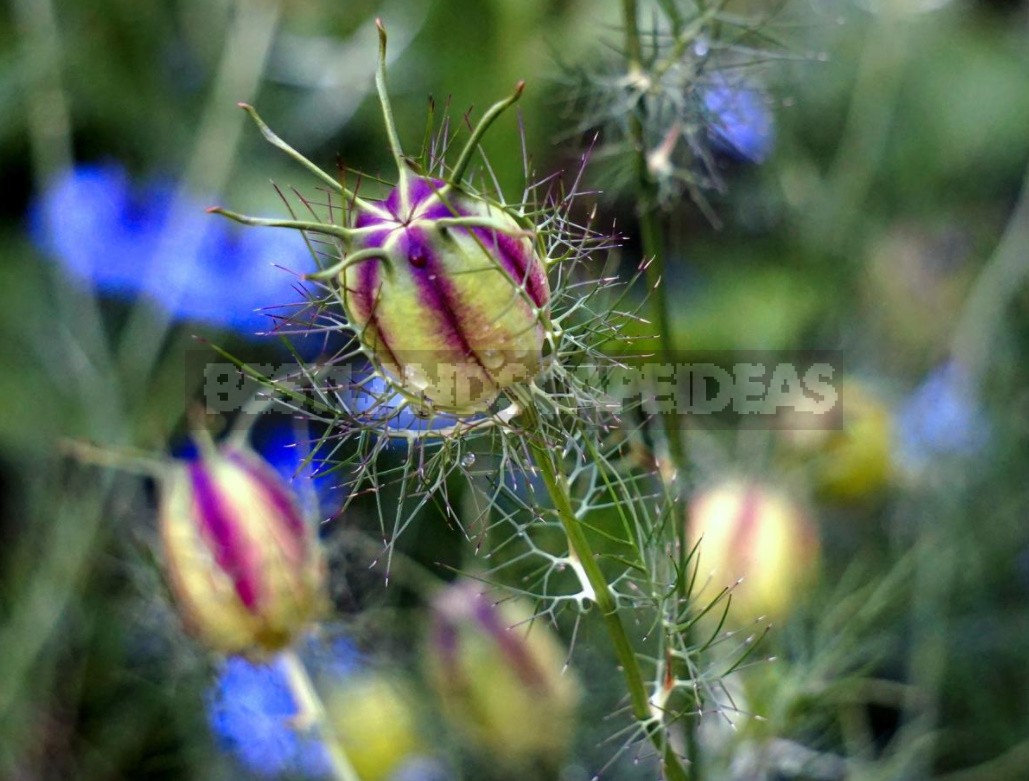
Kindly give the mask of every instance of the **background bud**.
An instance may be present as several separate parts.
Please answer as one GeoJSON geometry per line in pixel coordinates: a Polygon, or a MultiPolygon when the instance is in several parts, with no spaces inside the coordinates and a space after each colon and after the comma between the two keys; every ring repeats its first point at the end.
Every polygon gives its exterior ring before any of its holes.
{"type": "Polygon", "coordinates": [[[450,587],[436,599],[428,649],[429,677],[442,702],[444,714],[469,743],[489,753],[491,759],[515,768],[556,761],[567,749],[574,730],[574,715],[579,696],[579,684],[571,670],[564,669],[565,650],[554,632],[542,621],[528,622],[533,614],[528,606],[514,600],[495,605],[483,592],[483,585],[472,582],[461,582],[450,587]]]}
{"type": "Polygon", "coordinates": [[[370,670],[364,670],[345,678],[326,683],[323,688],[327,715],[341,744],[361,781],[385,781],[403,766],[423,754],[425,747],[419,733],[414,704],[404,692],[399,681],[370,670]]]}
{"type": "Polygon", "coordinates": [[[284,648],[315,614],[321,603],[324,570],[314,530],[305,521],[291,492],[278,475],[254,453],[231,449],[216,451],[212,448],[199,459],[176,465],[161,499],[160,526],[169,581],[185,625],[215,651],[255,655],[284,648]]]}
{"type": "Polygon", "coordinates": [[[528,233],[503,209],[432,179],[411,177],[398,186],[381,205],[381,214],[365,211],[358,217],[352,253],[381,250],[382,255],[350,265],[341,274],[342,298],[346,311],[366,347],[406,390],[445,411],[473,411],[487,406],[505,386],[532,379],[540,368],[550,292],[543,264],[528,233]],[[465,227],[446,224],[456,218],[473,221],[465,227]]]}
{"type": "Polygon", "coordinates": [[[723,588],[743,579],[733,590],[729,620],[739,625],[763,616],[775,620],[783,618],[803,588],[812,580],[819,557],[819,546],[816,531],[802,510],[783,493],[757,483],[743,480],[730,480],[698,493],[689,506],[688,535],[692,545],[700,541],[698,551],[699,583],[703,583],[710,572],[711,579],[699,598],[712,598],[723,588]]]}

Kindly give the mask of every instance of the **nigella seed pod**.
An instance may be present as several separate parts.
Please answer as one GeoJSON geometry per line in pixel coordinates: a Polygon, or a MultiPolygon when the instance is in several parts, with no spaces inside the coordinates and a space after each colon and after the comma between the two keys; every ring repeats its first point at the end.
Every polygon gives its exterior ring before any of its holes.
{"type": "Polygon", "coordinates": [[[383,201],[367,200],[316,166],[274,134],[250,106],[242,104],[268,140],[305,166],[344,199],[344,220],[335,219],[331,202],[327,221],[270,220],[245,216],[214,207],[210,210],[245,224],[290,228],[329,237],[336,248],[336,262],[307,276],[333,285],[353,330],[375,365],[409,401],[422,408],[459,415],[484,411],[507,387],[532,381],[541,370],[550,321],[550,298],[546,252],[523,208],[512,208],[481,195],[462,179],[486,131],[496,118],[519,99],[525,83],[519,83],[512,94],[486,111],[451,168],[431,154],[421,166],[406,156],[401,148],[385,84],[386,33],[379,23],[380,47],[376,83],[391,151],[397,167],[398,182],[383,201]]]}
{"type": "Polygon", "coordinates": [[[575,727],[575,712],[581,689],[572,669],[565,669],[565,651],[556,634],[542,621],[529,622],[533,614],[531,608],[511,599],[495,605],[482,591],[482,585],[471,581],[454,584],[435,599],[427,652],[428,676],[441,701],[446,718],[469,743],[510,768],[544,767],[559,760],[567,748],[575,727]]]}
{"type": "Polygon", "coordinates": [[[351,256],[360,253],[368,259],[346,267],[340,274],[341,296],[348,318],[358,331],[364,345],[407,393],[448,411],[464,412],[484,408],[508,385],[531,380],[540,370],[550,298],[547,276],[531,235],[505,210],[435,179],[408,176],[375,211],[360,213],[351,256]]]}
{"type": "MultiPolygon", "coordinates": [[[[732,588],[732,602],[728,619],[737,626],[763,617],[772,620],[782,620],[815,577],[819,556],[819,544],[816,530],[803,510],[781,491],[752,481],[732,479],[700,491],[689,505],[688,535],[691,545],[697,545],[699,583],[710,580],[699,597],[701,605],[726,587],[732,588]]],[[[716,609],[711,613],[721,615],[722,610],[716,609]]]]}
{"type": "Polygon", "coordinates": [[[159,522],[169,583],[185,625],[210,648],[220,652],[257,656],[286,647],[322,607],[324,569],[314,529],[306,522],[292,493],[271,467],[250,450],[208,448],[198,460],[174,464],[161,499],[159,522]]]}

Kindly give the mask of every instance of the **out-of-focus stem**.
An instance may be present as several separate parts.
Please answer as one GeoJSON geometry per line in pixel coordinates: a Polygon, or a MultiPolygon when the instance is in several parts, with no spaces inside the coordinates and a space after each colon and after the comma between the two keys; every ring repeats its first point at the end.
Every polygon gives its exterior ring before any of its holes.
{"type": "MultiPolygon", "coordinates": [[[[195,197],[200,194],[212,198],[224,189],[231,173],[236,150],[245,124],[243,115],[233,108],[241,97],[252,100],[261,82],[280,16],[279,0],[237,0],[212,90],[199,123],[194,149],[177,191],[155,251],[156,255],[173,254],[179,263],[199,262],[196,256],[203,239],[203,231],[188,229],[195,216],[195,197]]],[[[137,382],[137,388],[144,392],[174,317],[175,304],[185,293],[190,274],[182,271],[174,281],[166,279],[166,308],[156,308],[144,297],[135,307],[122,333],[119,356],[124,372],[137,382]]]]}
{"type": "Polygon", "coordinates": [[[977,393],[992,354],[991,349],[1009,304],[1023,289],[1029,276],[1029,257],[1025,249],[1029,244],[1029,167],[1024,174],[1021,193],[996,250],[984,266],[973,286],[957,322],[951,342],[951,355],[962,371],[970,393],[977,393]]]}
{"type": "MultiPolygon", "coordinates": [[[[644,109],[641,101],[628,117],[630,141],[634,151],[635,182],[642,254],[647,263],[646,276],[650,292],[652,315],[662,357],[666,362],[672,360],[675,347],[675,340],[670,316],[665,278],[664,252],[657,200],[657,185],[649,169],[643,120],[639,113],[644,109]]],[[[635,89],[642,77],[642,50],[637,19],[637,0],[623,0],[622,5],[629,87],[635,89]]],[[[662,417],[672,470],[677,475],[681,475],[686,465],[685,445],[678,414],[672,413],[662,417]]]]}
{"type": "Polygon", "coordinates": [[[281,662],[286,672],[288,683],[297,705],[298,711],[297,717],[304,722],[307,727],[317,731],[328,754],[334,775],[337,781],[361,781],[340,742],[335,730],[329,722],[324,706],[312,682],[305,666],[294,651],[289,650],[280,655],[281,662]]]}

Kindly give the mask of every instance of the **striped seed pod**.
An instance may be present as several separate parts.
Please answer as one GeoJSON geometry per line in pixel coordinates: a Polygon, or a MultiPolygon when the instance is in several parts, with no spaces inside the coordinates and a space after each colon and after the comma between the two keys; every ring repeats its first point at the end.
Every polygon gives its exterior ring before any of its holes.
{"type": "Polygon", "coordinates": [[[445,716],[467,741],[510,768],[525,768],[553,763],[566,751],[574,730],[575,712],[580,692],[574,671],[564,669],[565,650],[552,630],[542,621],[527,623],[532,616],[531,608],[512,600],[495,605],[483,594],[481,584],[469,581],[452,585],[435,600],[427,652],[429,678],[441,700],[445,716]]]}
{"type": "Polygon", "coordinates": [[[467,412],[486,407],[504,387],[531,380],[540,370],[550,296],[544,265],[537,254],[531,234],[502,208],[434,179],[414,176],[405,178],[386,200],[358,215],[351,256],[365,256],[369,259],[347,266],[340,274],[341,296],[348,318],[360,334],[363,344],[406,391],[444,411],[467,412]]]}
{"type": "Polygon", "coordinates": [[[314,529],[304,520],[292,493],[270,466],[251,451],[228,448],[217,450],[211,449],[196,460],[175,464],[162,497],[159,521],[168,580],[186,628],[216,652],[257,656],[284,648],[309,623],[323,603],[324,566],[314,529]]]}

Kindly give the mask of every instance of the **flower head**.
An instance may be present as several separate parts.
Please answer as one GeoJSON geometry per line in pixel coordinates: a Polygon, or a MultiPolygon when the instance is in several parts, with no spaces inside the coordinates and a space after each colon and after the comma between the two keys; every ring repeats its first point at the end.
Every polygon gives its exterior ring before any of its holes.
{"type": "Polygon", "coordinates": [[[722,74],[716,74],[711,83],[703,89],[703,104],[708,117],[708,136],[715,149],[729,156],[753,163],[762,163],[770,154],[774,141],[773,117],[769,109],[766,97],[755,86],[744,83],[732,83],[722,74]]]}
{"type": "Polygon", "coordinates": [[[298,711],[285,674],[277,662],[255,663],[240,657],[233,657],[224,661],[216,682],[209,694],[207,707],[210,726],[222,748],[235,756],[249,769],[269,777],[290,773],[299,773],[305,777],[324,778],[329,776],[330,766],[324,747],[315,739],[300,732],[292,725],[298,711]]]}
{"type": "Polygon", "coordinates": [[[897,413],[900,461],[911,471],[921,471],[936,459],[952,456],[965,457],[981,452],[990,438],[988,422],[983,411],[977,404],[973,390],[961,366],[955,363],[947,363],[936,368],[905,400],[897,413]]]}

